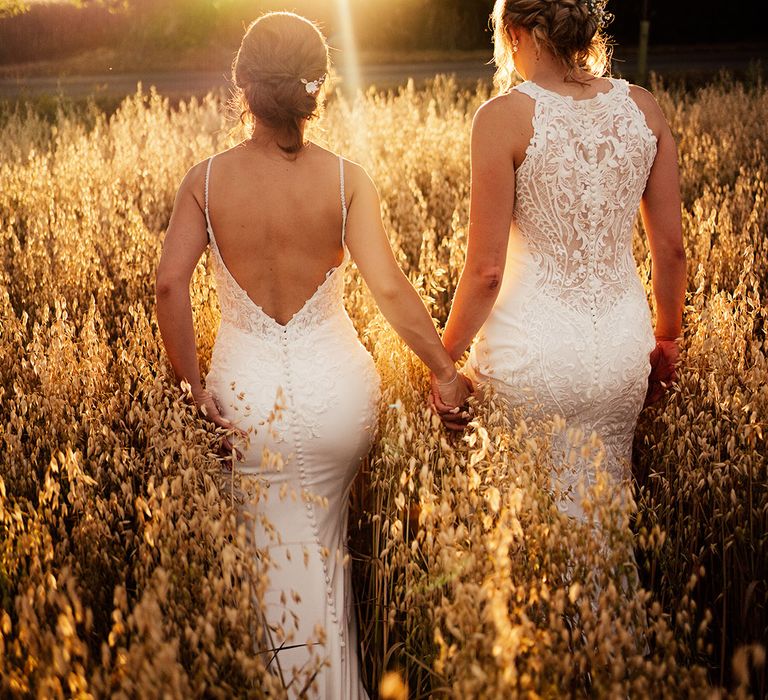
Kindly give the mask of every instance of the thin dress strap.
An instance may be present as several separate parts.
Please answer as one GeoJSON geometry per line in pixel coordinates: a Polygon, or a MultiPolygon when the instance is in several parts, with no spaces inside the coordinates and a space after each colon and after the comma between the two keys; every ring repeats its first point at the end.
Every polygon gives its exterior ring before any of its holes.
{"type": "Polygon", "coordinates": [[[210,236],[212,229],[209,212],[209,183],[211,168],[211,166],[214,156],[211,156],[208,161],[205,179],[204,198],[205,214],[208,231],[210,236]]]}
{"type": "Polygon", "coordinates": [[[339,156],[340,178],[340,189],[342,209],[342,216],[343,220],[342,225],[342,246],[345,246],[346,226],[347,217],[348,213],[345,190],[345,180],[344,161],[343,157],[339,156]]]}

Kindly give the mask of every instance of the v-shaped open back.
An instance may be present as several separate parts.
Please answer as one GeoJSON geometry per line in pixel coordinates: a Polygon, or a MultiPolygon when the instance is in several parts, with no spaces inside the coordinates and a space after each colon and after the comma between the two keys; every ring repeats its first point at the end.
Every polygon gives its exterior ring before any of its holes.
{"type": "MultiPolygon", "coordinates": [[[[346,544],[350,489],[364,457],[368,454],[378,420],[380,381],[373,359],[362,345],[356,329],[344,308],[344,269],[349,258],[345,248],[342,263],[330,270],[321,284],[284,326],[265,313],[238,284],[220,255],[208,208],[210,160],[206,177],[205,214],[222,318],[204,383],[220,407],[221,415],[248,435],[235,443],[242,456],[232,467],[244,492],[238,503],[254,551],[267,552],[271,563],[263,587],[263,623],[267,632],[257,652],[272,648],[273,668],[312,669],[316,697],[368,700],[361,678],[348,552],[346,544]],[[248,498],[252,488],[268,497],[248,498]]],[[[220,233],[232,231],[232,260],[242,261],[245,275],[251,260],[233,257],[251,241],[255,263],[259,263],[258,237],[234,247],[237,235],[246,233],[237,219],[242,210],[215,209],[220,233]]],[[[338,223],[338,211],[327,206],[330,191],[324,190],[323,222],[327,255],[338,251],[338,239],[330,240],[329,221],[338,223]]],[[[339,160],[343,244],[347,217],[344,187],[344,162],[339,160]]],[[[280,261],[297,269],[299,282],[303,282],[302,267],[309,267],[305,258],[284,258],[280,261]]],[[[289,212],[285,218],[274,212],[277,222],[300,220],[305,211],[289,212]]],[[[276,225],[273,240],[277,252],[287,247],[276,225]]],[[[311,253],[315,239],[295,241],[311,253]]],[[[265,217],[263,233],[268,234],[270,221],[265,217]]],[[[234,201],[239,191],[231,191],[227,201],[234,201]]],[[[275,284],[290,284],[286,279],[275,279],[275,284]]],[[[273,279],[259,276],[266,286],[273,279]]],[[[314,257],[315,268],[324,266],[314,257]]]]}
{"type": "Polygon", "coordinates": [[[339,155],[340,194],[342,214],[341,244],[343,249],[343,258],[340,264],[332,267],[326,272],[323,280],[284,325],[265,312],[261,305],[251,298],[243,286],[238,282],[225,262],[218,246],[210,217],[209,206],[209,188],[211,168],[215,155],[208,160],[205,178],[204,199],[204,208],[209,241],[216,270],[217,282],[217,289],[222,310],[223,321],[228,321],[244,330],[265,332],[268,328],[283,330],[298,324],[300,318],[306,321],[300,325],[306,326],[308,321],[313,319],[320,320],[323,315],[316,313],[322,308],[328,309],[332,306],[341,305],[343,292],[343,272],[349,260],[349,254],[345,241],[348,210],[346,201],[344,159],[339,155]]]}

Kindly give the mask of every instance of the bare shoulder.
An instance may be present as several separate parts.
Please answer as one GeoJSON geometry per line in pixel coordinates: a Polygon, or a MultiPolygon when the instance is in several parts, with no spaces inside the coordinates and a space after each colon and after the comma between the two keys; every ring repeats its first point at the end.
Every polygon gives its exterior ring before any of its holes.
{"type": "Polygon", "coordinates": [[[345,187],[350,203],[357,194],[378,194],[376,186],[372,179],[363,166],[356,162],[343,157],[344,169],[345,187]]]}
{"type": "Polygon", "coordinates": [[[195,164],[188,170],[181,182],[178,189],[178,196],[184,195],[193,197],[200,207],[204,207],[205,178],[208,164],[208,158],[195,164]]]}
{"type": "Polygon", "coordinates": [[[517,90],[514,89],[492,98],[481,105],[474,116],[474,129],[492,129],[500,125],[509,125],[510,121],[521,119],[530,120],[533,109],[534,102],[532,98],[517,90]]]}
{"type": "Polygon", "coordinates": [[[524,155],[533,135],[533,122],[535,110],[535,102],[531,97],[518,90],[513,89],[486,102],[480,107],[474,117],[472,129],[472,147],[473,157],[505,158],[510,156],[516,168],[522,162],[524,155]]]}
{"type": "Polygon", "coordinates": [[[667,124],[666,119],[661,108],[652,93],[643,87],[633,84],[629,84],[629,90],[630,96],[635,102],[646,118],[647,123],[650,128],[658,138],[664,130],[667,124]]]}

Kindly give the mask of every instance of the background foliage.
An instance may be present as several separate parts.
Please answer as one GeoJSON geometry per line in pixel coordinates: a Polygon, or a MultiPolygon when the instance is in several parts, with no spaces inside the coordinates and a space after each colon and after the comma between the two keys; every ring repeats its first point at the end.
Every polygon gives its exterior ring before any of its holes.
{"type": "MultiPolygon", "coordinates": [[[[95,0],[26,4],[20,0],[0,0],[0,63],[14,63],[63,57],[88,49],[119,46],[123,53],[148,50],[165,52],[171,57],[174,51],[223,45],[235,53],[244,27],[264,11],[290,9],[321,22],[329,36],[336,34],[339,21],[337,3],[326,0],[298,0],[288,3],[271,0],[95,0]]],[[[349,0],[359,45],[368,50],[400,50],[433,49],[448,50],[489,49],[491,36],[487,26],[493,0],[349,0]]],[[[679,0],[673,3],[663,3],[651,0],[652,43],[668,44],[737,42],[746,40],[765,41],[760,3],[749,0],[735,0],[729,6],[725,17],[722,3],[715,0],[679,0]]],[[[616,18],[610,30],[621,45],[636,45],[642,0],[610,0],[608,6],[616,18]]]]}
{"type": "MultiPolygon", "coordinates": [[[[600,486],[590,495],[602,533],[563,520],[549,494],[547,444],[519,421],[510,422],[491,396],[463,440],[448,438],[424,406],[425,373],[383,321],[354,270],[348,272],[348,311],[379,366],[385,386],[379,437],[357,490],[353,546],[366,677],[373,688],[385,668],[399,667],[415,696],[514,697],[536,693],[543,697],[707,697],[720,685],[739,698],[766,694],[763,641],[768,637],[768,550],[766,305],[768,261],[766,192],[768,93],[763,85],[725,83],[690,94],[655,89],[680,144],[686,245],[690,268],[684,363],[679,385],[665,404],[644,414],[637,436],[638,513],[632,524],[644,589],[626,600],[628,523],[611,490],[600,486]]],[[[176,186],[189,166],[226,145],[230,127],[215,96],[173,107],[156,95],[138,93],[112,114],[62,105],[44,117],[31,104],[2,115],[0,131],[0,623],[0,695],[55,697],[260,697],[279,692],[280,680],[266,675],[258,603],[266,575],[235,521],[232,497],[214,453],[216,438],[193,413],[169,377],[154,316],[153,277],[176,186]]],[[[364,164],[381,189],[384,215],[398,257],[442,323],[463,261],[468,211],[470,117],[487,94],[439,80],[427,90],[360,96],[353,104],[334,98],[313,136],[364,164]]],[[[198,339],[206,362],[219,318],[213,283],[204,259],[192,284],[198,339]]],[[[649,250],[638,230],[634,247],[642,277],[648,285],[649,250]]]]}

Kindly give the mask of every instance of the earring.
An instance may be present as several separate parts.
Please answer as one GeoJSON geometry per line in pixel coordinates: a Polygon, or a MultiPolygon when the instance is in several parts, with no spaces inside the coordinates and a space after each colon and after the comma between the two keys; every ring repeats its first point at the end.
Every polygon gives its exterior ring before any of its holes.
{"type": "Polygon", "coordinates": [[[514,38],[513,43],[512,52],[513,54],[518,52],[519,46],[519,40],[515,39],[514,38]]]}

